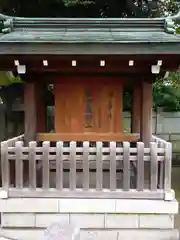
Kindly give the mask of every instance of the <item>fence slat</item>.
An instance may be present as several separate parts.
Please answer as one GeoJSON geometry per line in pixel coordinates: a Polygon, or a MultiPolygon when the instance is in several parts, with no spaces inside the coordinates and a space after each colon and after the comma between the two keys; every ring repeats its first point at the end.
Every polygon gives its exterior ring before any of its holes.
{"type": "Polygon", "coordinates": [[[153,142],[150,143],[151,159],[151,163],[150,161],[151,166],[150,179],[150,188],[153,192],[153,190],[157,190],[157,183],[158,169],[157,154],[157,143],[153,142]]]}
{"type": "Polygon", "coordinates": [[[164,187],[164,169],[165,163],[166,162],[162,161],[158,163],[158,174],[159,172],[158,181],[158,188],[163,189],[164,187]]]}
{"type": "Polygon", "coordinates": [[[102,190],[103,184],[103,176],[102,167],[103,163],[102,158],[102,142],[97,142],[96,145],[96,189],[98,190],[102,190]]]}
{"type": "Polygon", "coordinates": [[[128,191],[130,188],[130,161],[129,157],[130,153],[130,143],[128,142],[123,142],[123,150],[124,148],[123,157],[123,190],[128,191]]]}
{"type": "Polygon", "coordinates": [[[63,188],[63,143],[64,142],[60,141],[56,143],[56,187],[58,190],[62,190],[63,188]]]}
{"type": "Polygon", "coordinates": [[[165,166],[164,181],[164,190],[167,191],[171,189],[171,174],[172,158],[172,144],[170,143],[166,143],[165,148],[165,166]]]}
{"type": "Polygon", "coordinates": [[[76,142],[70,142],[70,174],[69,178],[70,176],[69,182],[70,180],[70,190],[75,190],[76,188],[76,142]]]}
{"type": "Polygon", "coordinates": [[[142,191],[144,188],[144,143],[142,142],[137,142],[137,189],[138,191],[142,191]]]}
{"type": "Polygon", "coordinates": [[[6,142],[2,142],[1,145],[1,171],[2,181],[2,185],[3,189],[7,191],[9,189],[10,179],[9,168],[8,151],[8,143],[6,142]]]}
{"type": "Polygon", "coordinates": [[[43,189],[49,189],[49,174],[50,176],[49,172],[50,174],[49,161],[49,151],[50,143],[49,141],[45,141],[44,143],[43,141],[43,148],[42,163],[42,167],[43,167],[42,171],[43,175],[42,173],[43,177],[43,189]]]}
{"type": "Polygon", "coordinates": [[[37,143],[34,141],[30,142],[29,143],[29,153],[28,157],[29,163],[29,187],[32,189],[36,189],[36,149],[37,143]]]}
{"type": "Polygon", "coordinates": [[[88,160],[89,152],[89,143],[90,142],[87,141],[83,142],[83,152],[82,156],[83,160],[82,158],[83,162],[83,188],[84,190],[88,190],[89,188],[89,158],[88,160]]]}
{"type": "Polygon", "coordinates": [[[115,191],[116,189],[116,142],[110,142],[110,190],[115,191]]]}
{"type": "Polygon", "coordinates": [[[15,167],[15,181],[16,185],[15,183],[16,188],[21,189],[23,188],[23,161],[21,157],[22,155],[23,142],[19,141],[18,140],[15,144],[16,152],[15,167]]]}

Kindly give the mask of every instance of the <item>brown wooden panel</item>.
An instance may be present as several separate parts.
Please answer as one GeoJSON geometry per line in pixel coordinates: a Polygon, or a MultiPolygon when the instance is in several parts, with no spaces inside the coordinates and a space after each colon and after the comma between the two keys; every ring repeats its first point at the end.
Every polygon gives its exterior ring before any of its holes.
{"type": "Polygon", "coordinates": [[[37,140],[40,141],[105,141],[114,141],[118,142],[127,141],[136,141],[139,139],[139,135],[137,134],[133,134],[125,135],[121,133],[99,133],[93,132],[91,133],[38,133],[37,136],[37,140]]]}
{"type": "Polygon", "coordinates": [[[54,90],[55,100],[55,131],[58,132],[83,132],[83,122],[84,118],[83,114],[84,110],[84,100],[82,94],[82,88],[80,84],[79,83],[75,84],[65,83],[57,83],[55,86],[55,92],[54,90]]]}
{"type": "Polygon", "coordinates": [[[122,84],[121,80],[117,81],[117,79],[107,79],[110,81],[105,80],[102,78],[97,80],[89,77],[90,78],[75,80],[70,78],[65,80],[59,80],[56,82],[54,94],[55,96],[55,129],[56,133],[82,133],[87,132],[110,133],[122,133],[122,84]]]}

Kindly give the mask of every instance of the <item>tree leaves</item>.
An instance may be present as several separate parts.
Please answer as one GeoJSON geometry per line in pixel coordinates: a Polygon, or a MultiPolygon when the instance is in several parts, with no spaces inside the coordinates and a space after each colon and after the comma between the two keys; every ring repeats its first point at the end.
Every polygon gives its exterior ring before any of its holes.
{"type": "Polygon", "coordinates": [[[154,83],[153,90],[153,103],[154,109],[157,109],[157,107],[164,107],[162,108],[166,111],[180,111],[180,73],[178,72],[171,72],[168,77],[159,79],[154,83]]]}
{"type": "Polygon", "coordinates": [[[33,17],[149,17],[153,17],[162,16],[165,12],[174,13],[177,9],[177,2],[174,0],[137,0],[42,0],[5,0],[1,0],[0,5],[0,11],[6,14],[13,15],[33,17]]]}

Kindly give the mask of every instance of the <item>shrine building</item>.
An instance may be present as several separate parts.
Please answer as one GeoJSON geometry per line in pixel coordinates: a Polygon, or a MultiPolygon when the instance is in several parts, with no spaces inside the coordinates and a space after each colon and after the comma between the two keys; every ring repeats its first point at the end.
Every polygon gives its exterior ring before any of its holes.
{"type": "Polygon", "coordinates": [[[0,15],[0,20],[3,26],[0,35],[0,70],[16,72],[22,78],[24,86],[24,132],[19,136],[1,142],[1,179],[0,194],[1,234],[18,239],[32,239],[43,236],[43,229],[56,219],[65,219],[70,223],[74,221],[82,228],[80,239],[84,239],[91,236],[95,239],[128,239],[144,239],[148,238],[159,239],[178,239],[178,232],[174,227],[174,216],[178,211],[178,204],[171,186],[172,144],[152,135],[152,87],[158,76],[164,76],[166,72],[177,71],[180,64],[180,37],[176,34],[173,20],[179,16],[164,18],[131,18],[127,19],[119,18],[92,19],[88,18],[25,18],[0,15]],[[127,86],[133,91],[131,129],[129,133],[125,132],[123,126],[123,91],[127,86]],[[53,85],[54,106],[53,110],[54,122],[53,129],[47,130],[47,105],[45,97],[45,92],[49,84],[53,85]]]}

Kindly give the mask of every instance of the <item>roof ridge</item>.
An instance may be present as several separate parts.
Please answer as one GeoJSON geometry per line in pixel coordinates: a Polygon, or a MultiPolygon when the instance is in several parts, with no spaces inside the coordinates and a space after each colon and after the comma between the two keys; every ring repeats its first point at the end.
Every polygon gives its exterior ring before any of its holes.
{"type": "MultiPolygon", "coordinates": [[[[41,18],[35,17],[23,17],[13,16],[5,15],[1,13],[0,14],[0,20],[4,20],[11,19],[17,21],[51,21],[55,22],[60,21],[80,21],[97,22],[105,22],[110,21],[112,22],[117,21],[121,22],[136,21],[141,22],[146,21],[150,22],[155,21],[165,20],[167,18],[172,18],[176,16],[169,17],[153,18],[64,18],[56,17],[58,18],[46,17],[41,18]]],[[[180,13],[179,14],[180,16],[180,13]]]]}
{"type": "MultiPolygon", "coordinates": [[[[11,32],[16,28],[24,28],[28,31],[28,28],[54,28],[52,27],[59,28],[66,28],[71,27],[75,29],[76,27],[79,28],[83,27],[86,28],[123,28],[127,27],[132,28],[139,28],[146,29],[151,28],[155,28],[162,29],[164,32],[172,34],[175,33],[175,29],[173,21],[175,18],[175,16],[164,18],[36,18],[16,17],[0,14],[0,20],[3,24],[1,31],[3,33],[7,33],[11,32]]],[[[176,16],[180,16],[180,12],[176,16]]]]}

